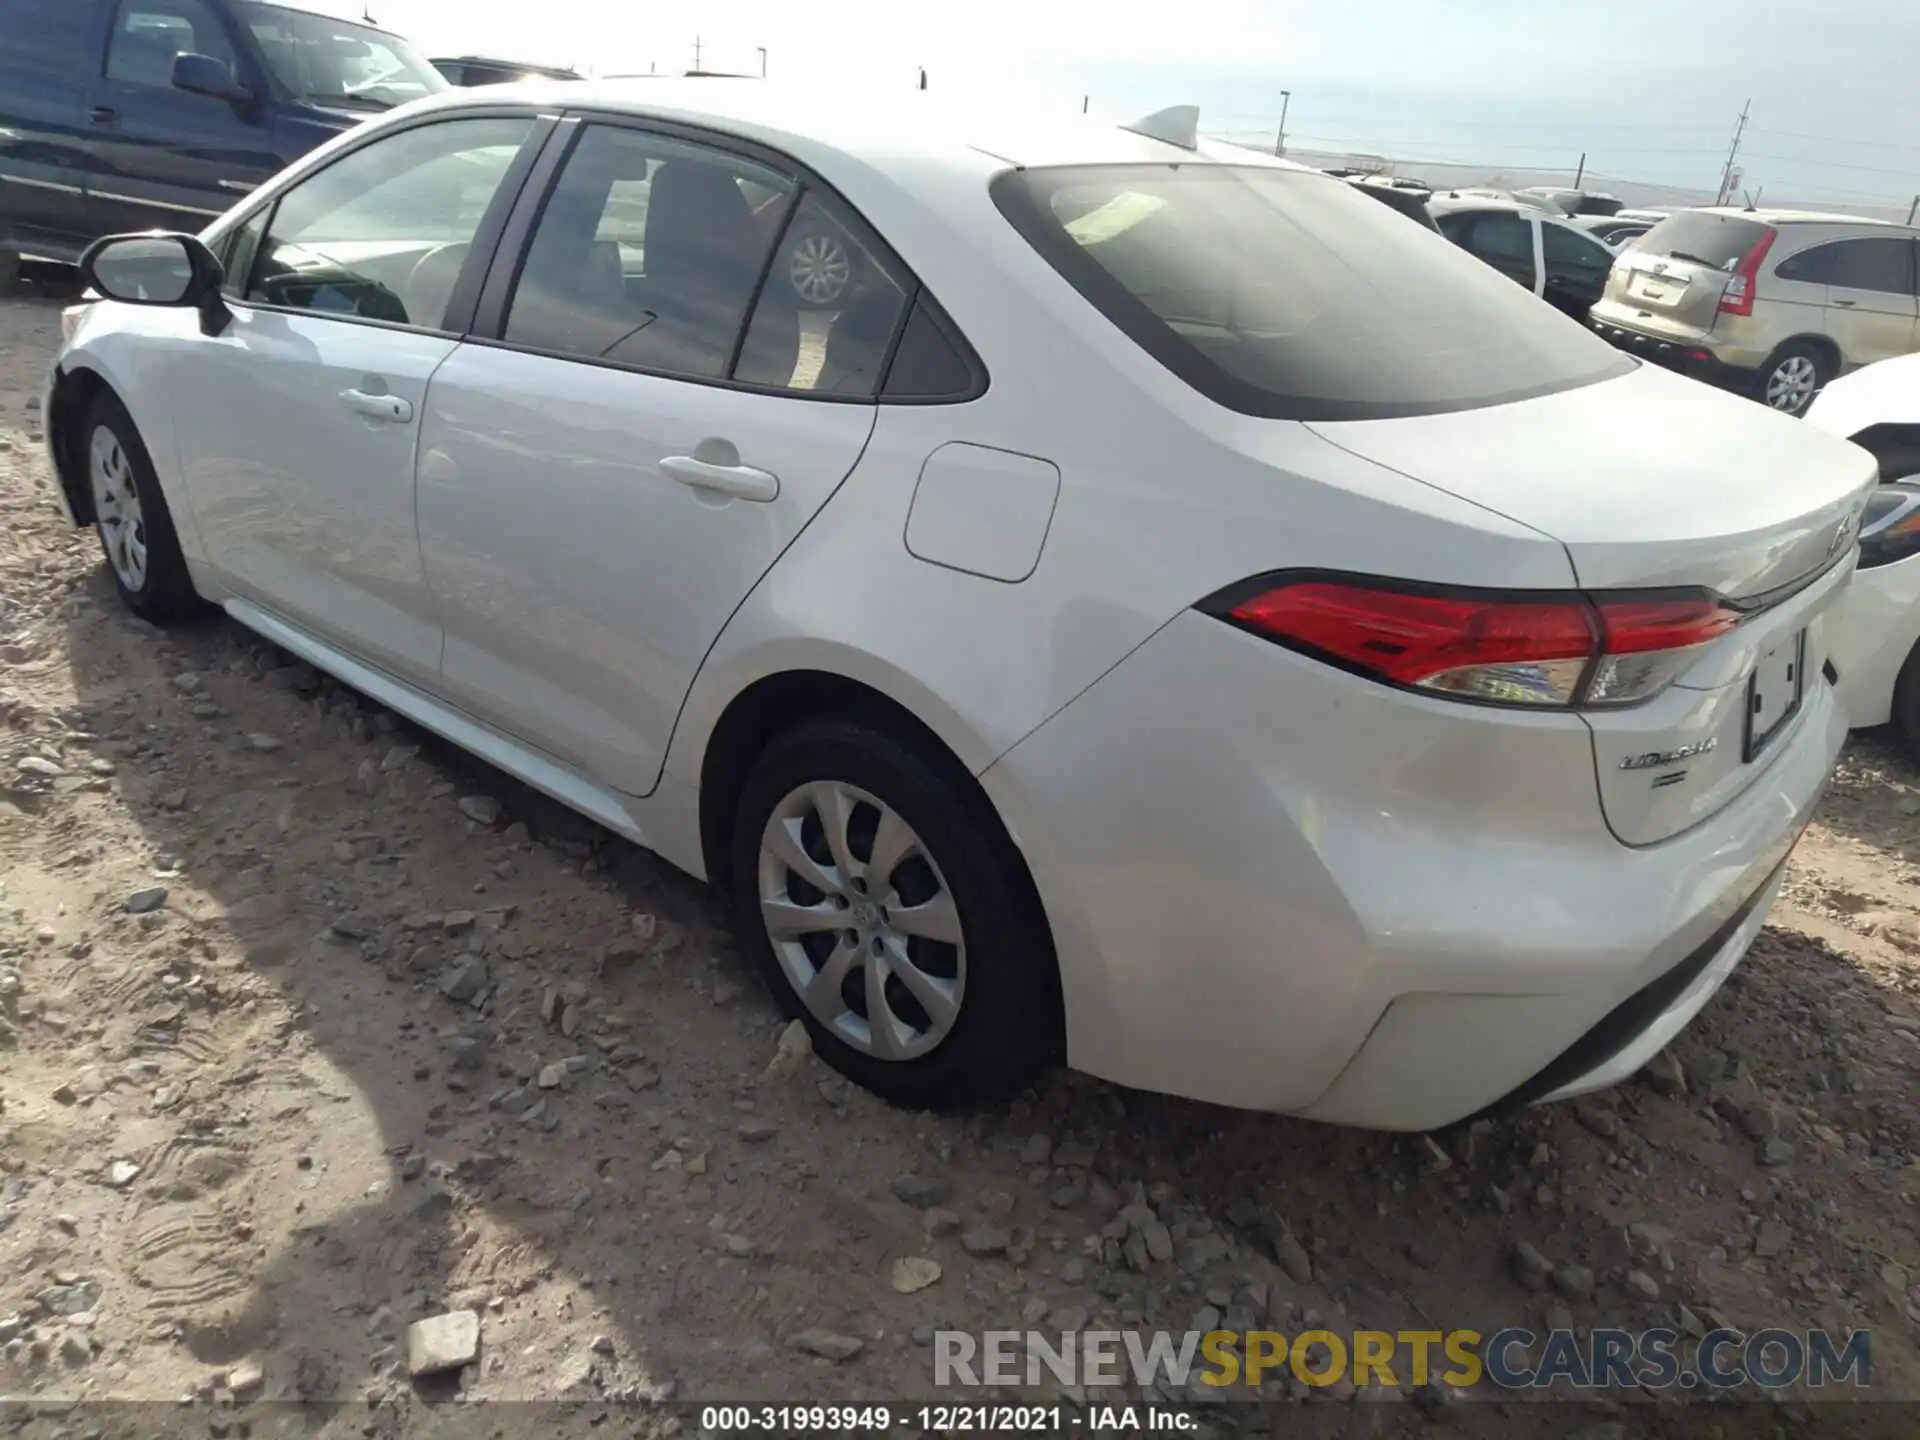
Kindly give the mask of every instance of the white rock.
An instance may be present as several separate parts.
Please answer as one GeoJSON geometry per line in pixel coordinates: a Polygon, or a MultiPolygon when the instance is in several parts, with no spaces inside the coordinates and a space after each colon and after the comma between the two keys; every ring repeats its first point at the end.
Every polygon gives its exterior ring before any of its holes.
{"type": "Polygon", "coordinates": [[[480,1331],[480,1317],[476,1311],[462,1309],[411,1324],[406,1333],[407,1368],[410,1377],[417,1378],[463,1367],[477,1359],[480,1331]]]}

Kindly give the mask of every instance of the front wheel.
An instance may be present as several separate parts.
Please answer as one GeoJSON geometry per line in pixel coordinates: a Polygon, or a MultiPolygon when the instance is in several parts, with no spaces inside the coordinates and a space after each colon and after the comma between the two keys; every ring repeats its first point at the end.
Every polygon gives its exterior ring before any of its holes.
{"type": "Polygon", "coordinates": [[[1776,352],[1761,373],[1758,389],[1759,396],[1766,405],[1780,412],[1797,416],[1804,414],[1821,388],[1833,378],[1834,367],[1829,357],[1817,347],[1793,341],[1776,352]]]}
{"type": "Polygon", "coordinates": [[[743,789],[733,834],[731,876],[737,928],[782,1008],[805,1021],[821,1058],[854,1081],[896,1102],[922,1107],[1000,1098],[1016,1092],[1060,1053],[1058,981],[1050,938],[1020,858],[988,802],[960,767],[861,719],[813,721],[774,741],[756,762],[743,789]]]}
{"type": "Polygon", "coordinates": [[[104,390],[95,396],[82,421],[81,438],[97,531],[110,573],[124,603],[137,615],[155,624],[174,624],[194,617],[203,606],[189,575],[168,507],[138,429],[117,397],[104,390]]]}

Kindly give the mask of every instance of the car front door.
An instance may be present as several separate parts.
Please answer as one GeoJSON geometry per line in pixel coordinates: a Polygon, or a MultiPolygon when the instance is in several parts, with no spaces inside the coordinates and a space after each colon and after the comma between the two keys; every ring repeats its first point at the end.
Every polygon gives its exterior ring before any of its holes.
{"type": "Polygon", "coordinates": [[[86,113],[99,25],[96,0],[0,0],[0,249],[14,248],[59,259],[74,259],[89,240],[86,197],[86,113]]]}
{"type": "Polygon", "coordinates": [[[655,787],[675,718],[703,658],[733,611],[854,467],[874,426],[876,376],[909,288],[876,239],[779,158],[610,123],[580,123],[550,189],[530,182],[522,210],[539,215],[523,257],[503,251],[488,279],[473,337],[435,375],[421,437],[419,523],[428,576],[447,630],[441,688],[456,704],[619,790],[644,795],[655,787]],[[830,309],[804,309],[792,288],[766,278],[787,237],[831,226],[851,240],[857,278],[830,309]]]}
{"type": "Polygon", "coordinates": [[[117,0],[92,92],[88,116],[90,227],[95,235],[149,229],[197,229],[227,210],[281,166],[274,151],[265,79],[209,0],[117,0]],[[206,55],[223,63],[253,98],[231,98],[187,92],[172,86],[173,63],[180,54],[206,55]]]}
{"type": "Polygon", "coordinates": [[[1849,369],[1915,350],[1916,311],[1914,243],[1905,237],[1847,239],[1831,246],[1825,309],[1826,331],[1840,349],[1843,367],[1849,369]]]}
{"type": "Polygon", "coordinates": [[[1590,309],[1603,295],[1615,256],[1608,248],[1573,227],[1548,220],[1539,222],[1542,241],[1543,297],[1573,318],[1585,322],[1590,309]]]}
{"type": "Polygon", "coordinates": [[[246,600],[352,654],[424,684],[438,674],[441,630],[424,579],[414,516],[416,440],[431,378],[458,344],[455,293],[466,271],[479,269],[524,173],[539,124],[532,115],[500,115],[434,120],[380,137],[305,177],[232,234],[228,254],[231,324],[218,336],[186,334],[172,377],[181,471],[209,563],[223,583],[246,600]]]}

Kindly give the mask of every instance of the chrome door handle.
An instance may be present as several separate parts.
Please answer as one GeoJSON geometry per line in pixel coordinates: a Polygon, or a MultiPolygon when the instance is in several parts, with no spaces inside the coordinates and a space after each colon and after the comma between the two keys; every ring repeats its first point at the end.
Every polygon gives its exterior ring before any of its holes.
{"type": "Polygon", "coordinates": [[[659,461],[660,472],[672,479],[695,490],[706,490],[754,502],[769,502],[777,497],[779,488],[778,478],[769,472],[741,464],[725,465],[704,461],[692,456],[670,455],[659,461]]]}
{"type": "Polygon", "coordinates": [[[393,423],[408,423],[413,419],[414,409],[411,402],[401,397],[389,394],[373,394],[357,389],[349,389],[340,393],[340,399],[356,412],[368,418],[393,423]]]}

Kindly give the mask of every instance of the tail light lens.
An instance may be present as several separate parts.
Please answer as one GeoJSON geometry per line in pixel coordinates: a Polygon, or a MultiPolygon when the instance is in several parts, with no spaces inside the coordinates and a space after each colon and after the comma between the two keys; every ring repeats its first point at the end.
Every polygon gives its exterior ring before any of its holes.
{"type": "Polygon", "coordinates": [[[1660,692],[1692,664],[1699,649],[1741,622],[1745,615],[1704,591],[1636,592],[1622,595],[1438,589],[1342,576],[1268,577],[1221,592],[1199,608],[1252,633],[1385,683],[1483,703],[1535,707],[1616,706],[1638,703],[1660,692]]]}
{"type": "Polygon", "coordinates": [[[1718,308],[1721,313],[1742,316],[1752,315],[1759,268],[1779,232],[1769,226],[1763,234],[1739,261],[1722,294],[1718,308]]]}
{"type": "Polygon", "coordinates": [[[1891,483],[1881,487],[1870,499],[1861,524],[1859,568],[1869,569],[1903,560],[1920,551],[1920,487],[1891,483]]]}

